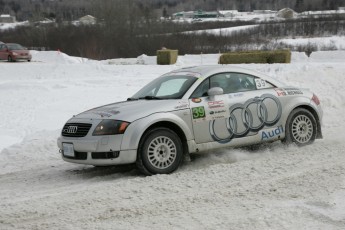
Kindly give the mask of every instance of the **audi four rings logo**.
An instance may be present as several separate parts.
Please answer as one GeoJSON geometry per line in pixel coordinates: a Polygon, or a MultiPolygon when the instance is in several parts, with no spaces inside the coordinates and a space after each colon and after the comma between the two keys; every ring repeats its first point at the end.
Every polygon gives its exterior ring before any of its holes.
{"type": "Polygon", "coordinates": [[[229,136],[225,138],[218,137],[215,131],[215,120],[209,121],[209,128],[212,139],[220,143],[229,143],[232,139],[246,136],[250,132],[256,132],[260,130],[265,126],[272,126],[276,124],[279,120],[282,114],[282,107],[280,102],[278,98],[270,94],[263,94],[262,96],[253,98],[248,100],[243,104],[235,104],[229,108],[230,114],[229,118],[226,118],[226,126],[229,136]],[[256,105],[256,109],[254,113],[248,108],[253,105],[256,105]],[[270,113],[268,110],[267,105],[269,101],[273,101],[273,103],[270,107],[270,113]],[[235,114],[236,110],[241,113],[241,117],[236,117],[235,114]],[[238,127],[242,123],[244,127],[240,131],[238,127]],[[254,124],[254,119],[259,120],[258,124],[254,124]],[[269,120],[269,112],[271,118],[269,120]]]}
{"type": "Polygon", "coordinates": [[[67,133],[71,134],[75,134],[77,132],[78,128],[77,126],[69,126],[66,131],[67,133]]]}

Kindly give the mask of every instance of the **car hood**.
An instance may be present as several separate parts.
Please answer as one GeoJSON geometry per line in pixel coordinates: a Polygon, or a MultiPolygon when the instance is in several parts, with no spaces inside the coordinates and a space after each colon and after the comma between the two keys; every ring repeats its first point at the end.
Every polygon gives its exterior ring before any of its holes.
{"type": "Polygon", "coordinates": [[[95,108],[84,112],[74,116],[74,118],[101,119],[113,119],[125,121],[132,122],[143,117],[145,117],[155,113],[165,112],[184,109],[188,109],[189,105],[188,100],[178,99],[180,100],[141,100],[127,101],[115,103],[95,108]]]}

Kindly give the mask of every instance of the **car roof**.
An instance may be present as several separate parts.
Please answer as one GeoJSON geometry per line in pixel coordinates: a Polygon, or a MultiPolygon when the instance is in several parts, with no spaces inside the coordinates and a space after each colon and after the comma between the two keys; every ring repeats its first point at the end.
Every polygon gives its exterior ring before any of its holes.
{"type": "Polygon", "coordinates": [[[243,73],[256,76],[268,81],[279,87],[285,86],[284,85],[284,84],[277,80],[262,73],[249,69],[236,66],[228,65],[203,65],[201,66],[196,66],[186,67],[172,71],[170,74],[185,73],[187,72],[196,73],[204,77],[207,77],[218,73],[225,72],[234,72],[243,73]]]}

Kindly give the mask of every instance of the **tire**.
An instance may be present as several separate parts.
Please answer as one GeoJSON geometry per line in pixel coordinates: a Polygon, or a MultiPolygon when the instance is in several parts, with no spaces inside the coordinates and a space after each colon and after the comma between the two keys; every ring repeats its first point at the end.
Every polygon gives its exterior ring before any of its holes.
{"type": "Polygon", "coordinates": [[[8,58],[8,62],[14,62],[13,58],[9,55],[8,58]]]}
{"type": "Polygon", "coordinates": [[[313,143],[316,137],[317,131],[317,127],[316,120],[312,113],[307,110],[302,108],[298,108],[298,109],[293,110],[290,114],[287,120],[286,127],[286,132],[285,143],[289,144],[294,143],[298,146],[302,146],[307,145],[313,143]]]}
{"type": "Polygon", "coordinates": [[[183,156],[183,149],[181,140],[176,133],[169,129],[161,127],[150,130],[144,135],[139,145],[137,159],[136,164],[139,170],[143,173],[147,175],[160,174],[168,174],[174,172],[179,166],[182,160],[183,156]]]}

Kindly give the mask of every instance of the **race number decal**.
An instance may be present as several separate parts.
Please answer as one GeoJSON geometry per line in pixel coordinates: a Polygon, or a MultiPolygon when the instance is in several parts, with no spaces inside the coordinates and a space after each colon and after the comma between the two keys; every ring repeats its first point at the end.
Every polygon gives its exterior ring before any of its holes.
{"type": "Polygon", "coordinates": [[[199,106],[201,107],[196,107],[192,108],[193,118],[194,119],[196,119],[205,118],[206,114],[205,116],[205,110],[204,106],[199,106]]]}
{"type": "Polygon", "coordinates": [[[266,84],[265,80],[259,79],[255,79],[255,81],[257,89],[261,89],[266,88],[266,84]]]}

